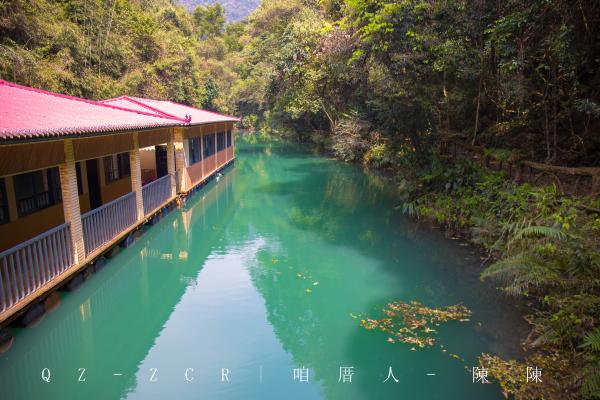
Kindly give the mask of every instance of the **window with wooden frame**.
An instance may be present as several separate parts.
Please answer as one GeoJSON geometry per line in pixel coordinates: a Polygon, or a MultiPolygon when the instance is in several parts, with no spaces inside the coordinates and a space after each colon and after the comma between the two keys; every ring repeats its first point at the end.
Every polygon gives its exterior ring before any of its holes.
{"type": "Polygon", "coordinates": [[[106,184],[122,179],[126,177],[130,176],[130,166],[129,153],[125,152],[125,153],[116,154],[109,156],[103,158],[105,175],[105,180],[106,184]]]}
{"type": "Polygon", "coordinates": [[[214,135],[212,134],[208,134],[203,136],[204,155],[204,159],[214,154],[215,152],[214,146],[215,144],[214,139],[214,135]]]}
{"type": "Polygon", "coordinates": [[[10,222],[9,210],[8,205],[7,199],[5,182],[5,178],[0,178],[0,225],[10,222]]]}
{"type": "Polygon", "coordinates": [[[201,161],[201,141],[200,143],[201,138],[199,137],[196,137],[189,139],[189,155],[190,165],[198,162],[201,161]]]}
{"type": "Polygon", "coordinates": [[[54,167],[48,169],[35,171],[17,175],[13,177],[17,207],[19,218],[51,206],[62,201],[62,195],[58,167],[54,167]]]}
{"type": "Polygon", "coordinates": [[[225,132],[219,132],[217,135],[217,151],[220,151],[224,149],[226,144],[226,141],[225,132]]]}

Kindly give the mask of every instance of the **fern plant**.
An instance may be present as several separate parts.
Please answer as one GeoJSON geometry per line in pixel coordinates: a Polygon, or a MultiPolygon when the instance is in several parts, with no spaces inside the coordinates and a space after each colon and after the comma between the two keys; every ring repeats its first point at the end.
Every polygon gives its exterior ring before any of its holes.
{"type": "Polygon", "coordinates": [[[585,375],[582,387],[582,392],[587,398],[594,399],[600,399],[600,328],[597,328],[586,336],[581,347],[589,349],[590,354],[588,356],[591,361],[588,364],[585,369],[585,375]]]}
{"type": "Polygon", "coordinates": [[[512,242],[528,237],[540,237],[559,240],[565,240],[567,237],[566,233],[561,229],[556,227],[544,226],[528,226],[522,228],[515,232],[514,236],[512,237],[511,242],[512,242]]]}
{"type": "Polygon", "coordinates": [[[513,256],[505,258],[492,264],[483,271],[481,275],[482,279],[492,278],[502,282],[504,286],[503,290],[512,296],[528,295],[533,288],[538,289],[542,287],[550,285],[560,278],[548,263],[543,262],[532,252],[521,252],[513,256]]]}

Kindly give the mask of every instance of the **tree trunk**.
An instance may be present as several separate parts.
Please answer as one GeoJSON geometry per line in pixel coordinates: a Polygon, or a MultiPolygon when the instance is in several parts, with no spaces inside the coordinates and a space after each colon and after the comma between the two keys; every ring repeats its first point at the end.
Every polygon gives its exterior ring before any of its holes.
{"type": "Polygon", "coordinates": [[[476,109],[475,119],[475,123],[472,141],[470,144],[475,145],[477,134],[479,127],[479,116],[481,99],[482,81],[482,72],[480,72],[479,82],[478,87],[478,91],[476,109]]]}
{"type": "Polygon", "coordinates": [[[553,147],[552,162],[555,162],[557,159],[557,149],[558,145],[557,140],[557,127],[558,123],[557,108],[558,99],[557,101],[558,93],[558,91],[556,86],[555,85],[553,92],[554,92],[553,99],[553,147]]]}

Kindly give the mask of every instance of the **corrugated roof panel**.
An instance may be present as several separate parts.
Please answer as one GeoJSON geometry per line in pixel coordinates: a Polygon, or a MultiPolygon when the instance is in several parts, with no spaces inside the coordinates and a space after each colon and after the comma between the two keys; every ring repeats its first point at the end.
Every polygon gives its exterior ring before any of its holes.
{"type": "Polygon", "coordinates": [[[195,125],[218,122],[238,122],[239,118],[197,108],[174,102],[126,96],[113,99],[102,100],[102,102],[119,106],[125,108],[129,108],[133,110],[144,110],[168,117],[174,117],[189,121],[189,125],[195,125]]]}
{"type": "Polygon", "coordinates": [[[0,80],[0,141],[9,140],[63,136],[77,134],[121,131],[180,125],[184,123],[182,119],[171,117],[148,110],[125,108],[114,105],[79,98],[23,86],[0,80]]]}

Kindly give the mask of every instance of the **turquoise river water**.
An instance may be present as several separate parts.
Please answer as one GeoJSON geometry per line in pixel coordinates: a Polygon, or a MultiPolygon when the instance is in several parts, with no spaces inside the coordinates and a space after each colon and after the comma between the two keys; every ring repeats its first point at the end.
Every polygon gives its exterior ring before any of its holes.
{"type": "Polygon", "coordinates": [[[389,182],[354,167],[305,152],[295,145],[239,144],[235,165],[228,168],[219,182],[213,181],[190,197],[185,205],[166,214],[158,224],[143,229],[133,247],[122,250],[75,292],[61,292],[61,305],[33,328],[10,328],[15,337],[13,347],[0,357],[0,399],[24,399],[503,399],[497,385],[473,383],[470,369],[479,353],[489,352],[506,356],[517,355],[517,335],[523,327],[518,310],[489,285],[478,280],[479,256],[467,245],[447,238],[437,230],[421,226],[401,216],[389,182]],[[363,314],[378,318],[384,305],[392,300],[417,300],[429,306],[444,306],[462,302],[474,312],[470,323],[450,322],[440,327],[436,342],[444,345],[415,351],[409,345],[388,343],[385,332],[364,330],[358,323],[363,314]],[[340,377],[340,367],[351,367],[349,383],[340,377]],[[398,382],[388,378],[390,367],[398,382]]]}

